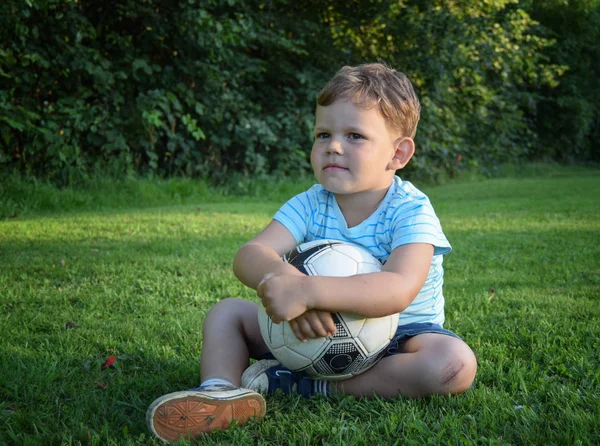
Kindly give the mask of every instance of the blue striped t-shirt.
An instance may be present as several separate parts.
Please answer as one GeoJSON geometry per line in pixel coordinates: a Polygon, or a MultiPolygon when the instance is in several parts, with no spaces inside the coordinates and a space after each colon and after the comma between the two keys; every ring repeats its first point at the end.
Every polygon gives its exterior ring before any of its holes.
{"type": "Polygon", "coordinates": [[[359,225],[349,228],[333,194],[319,184],[292,198],[279,209],[274,218],[286,227],[294,236],[298,244],[315,240],[330,239],[345,241],[363,246],[382,262],[386,262],[392,250],[402,245],[412,243],[428,243],[434,245],[434,255],[426,282],[414,301],[400,315],[399,326],[417,322],[429,322],[442,325],[444,321],[443,270],[443,255],[451,251],[451,247],[443,232],[439,221],[427,196],[412,185],[396,176],[386,195],[375,212],[359,225]]]}

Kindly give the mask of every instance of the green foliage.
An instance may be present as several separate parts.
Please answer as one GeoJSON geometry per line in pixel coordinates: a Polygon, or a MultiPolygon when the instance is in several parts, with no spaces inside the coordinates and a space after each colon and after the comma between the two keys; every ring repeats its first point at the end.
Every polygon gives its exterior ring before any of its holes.
{"type": "Polygon", "coordinates": [[[530,10],[558,29],[559,2],[533,6],[509,0],[480,0],[469,2],[408,0],[401,2],[338,0],[300,2],[247,0],[209,1],[139,0],[6,0],[0,20],[0,166],[63,185],[79,183],[98,170],[119,177],[135,174],[199,177],[217,184],[274,173],[283,176],[309,170],[308,156],[316,93],[341,65],[382,60],[407,73],[415,83],[423,102],[423,114],[417,139],[418,152],[408,169],[415,175],[434,179],[466,169],[493,170],[498,163],[543,155],[559,156],[556,150],[542,149],[559,129],[556,117],[545,119],[555,103],[573,112],[572,133],[579,131],[574,159],[590,153],[597,119],[594,97],[582,102],[590,76],[581,74],[562,85],[559,80],[571,60],[560,56],[569,45],[578,48],[576,63],[584,73],[587,51],[578,44],[597,41],[596,18],[589,22],[573,5],[571,20],[582,26],[571,32],[569,43],[552,40],[564,30],[551,33],[528,15],[530,10]]]}
{"type": "Polygon", "coordinates": [[[500,163],[522,159],[536,141],[524,118],[523,109],[536,98],[528,91],[541,85],[553,85],[565,68],[551,63],[542,51],[553,43],[539,34],[538,25],[516,2],[506,0],[457,2],[447,0],[425,1],[414,0],[403,2],[375,2],[379,7],[371,9],[370,14],[351,15],[349,10],[329,10],[327,21],[335,30],[335,41],[339,48],[356,48],[360,58],[370,60],[381,58],[410,76],[420,93],[423,109],[417,140],[418,148],[411,167],[422,173],[435,176],[442,172],[454,173],[462,169],[480,166],[490,171],[500,163]]]}
{"type": "Polygon", "coordinates": [[[307,62],[307,52],[300,36],[310,31],[310,24],[293,18],[293,10],[276,16],[259,3],[234,1],[224,2],[129,1],[123,2],[53,0],[25,2],[12,0],[5,7],[9,13],[1,16],[0,85],[0,120],[3,124],[1,165],[13,167],[30,174],[49,177],[65,185],[99,165],[117,173],[136,171],[164,175],[182,174],[218,179],[229,172],[261,173],[306,168],[306,142],[315,94],[324,79],[316,66],[307,62]]]}
{"type": "Polygon", "coordinates": [[[528,8],[533,16],[544,24],[548,36],[554,39],[555,43],[544,52],[549,58],[569,67],[556,88],[543,88],[538,91],[540,98],[535,109],[531,110],[531,117],[541,142],[536,146],[534,155],[538,157],[547,157],[562,161],[585,160],[599,162],[600,158],[600,45],[600,0],[584,0],[568,2],[557,0],[544,1],[532,1],[528,8]]]}

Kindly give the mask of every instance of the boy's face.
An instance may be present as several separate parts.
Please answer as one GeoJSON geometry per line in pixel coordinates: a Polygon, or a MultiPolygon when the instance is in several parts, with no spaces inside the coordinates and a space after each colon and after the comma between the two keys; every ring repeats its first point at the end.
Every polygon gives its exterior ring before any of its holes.
{"type": "Polygon", "coordinates": [[[336,194],[348,194],[386,189],[390,186],[395,170],[391,163],[395,153],[394,145],[395,139],[387,127],[385,120],[376,107],[364,109],[348,101],[339,100],[328,106],[317,106],[314,133],[315,139],[311,154],[311,163],[317,180],[328,190],[336,194]]]}

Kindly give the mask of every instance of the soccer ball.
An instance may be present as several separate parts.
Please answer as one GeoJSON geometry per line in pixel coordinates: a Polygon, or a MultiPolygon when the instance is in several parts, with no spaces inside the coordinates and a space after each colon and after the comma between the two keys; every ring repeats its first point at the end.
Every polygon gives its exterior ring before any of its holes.
{"type": "MultiPolygon", "coordinates": [[[[396,332],[398,321],[398,314],[377,318],[367,318],[340,312],[332,314],[337,330],[334,336],[310,339],[304,343],[296,338],[288,322],[274,324],[267,315],[263,307],[259,306],[259,323],[261,333],[271,352],[279,362],[292,371],[302,372],[316,379],[339,380],[349,378],[365,371],[374,365],[384,354],[388,345],[396,332]]],[[[305,274],[310,275],[345,277],[357,274],[379,272],[382,264],[364,248],[344,242],[331,240],[319,240],[302,244],[283,256],[283,260],[293,265],[305,274]]]]}

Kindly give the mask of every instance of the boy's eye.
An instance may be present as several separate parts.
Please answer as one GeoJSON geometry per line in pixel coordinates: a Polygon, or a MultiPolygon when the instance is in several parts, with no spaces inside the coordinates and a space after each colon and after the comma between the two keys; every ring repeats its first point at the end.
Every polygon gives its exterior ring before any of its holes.
{"type": "Polygon", "coordinates": [[[357,133],[350,133],[348,136],[349,139],[354,140],[358,140],[363,138],[363,136],[357,133]]]}
{"type": "Polygon", "coordinates": [[[319,133],[316,135],[316,139],[325,139],[329,137],[329,134],[327,133],[321,132],[323,133],[319,133]]]}

